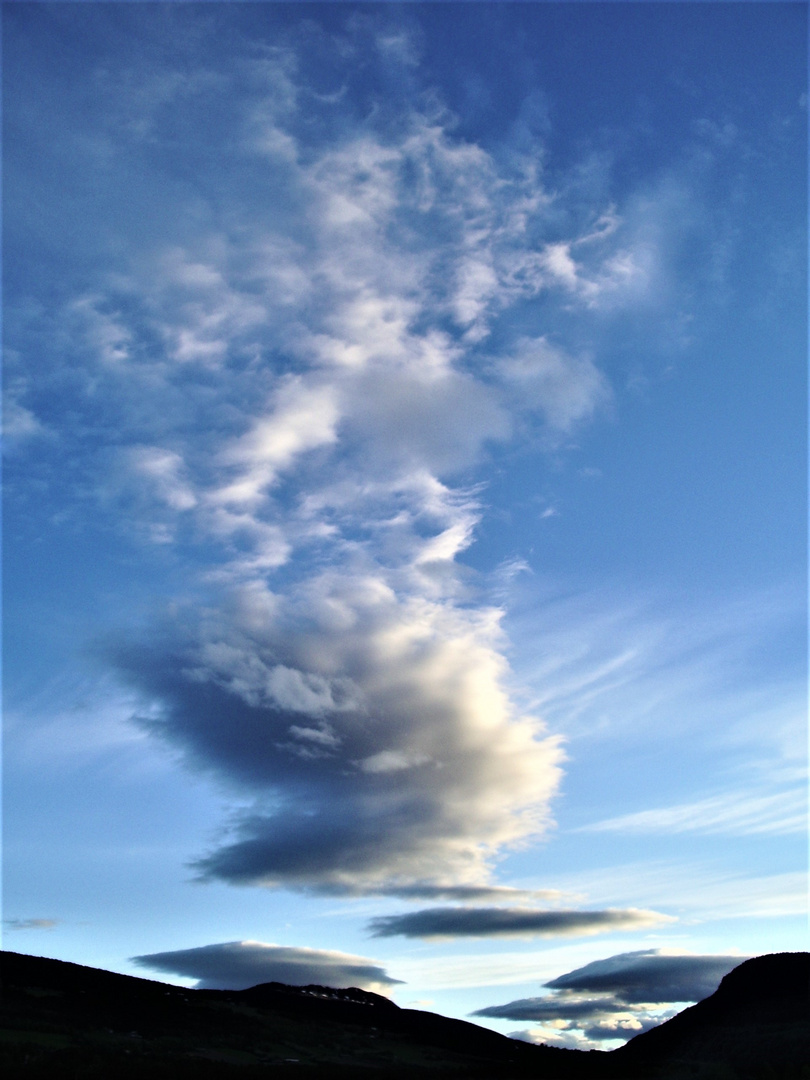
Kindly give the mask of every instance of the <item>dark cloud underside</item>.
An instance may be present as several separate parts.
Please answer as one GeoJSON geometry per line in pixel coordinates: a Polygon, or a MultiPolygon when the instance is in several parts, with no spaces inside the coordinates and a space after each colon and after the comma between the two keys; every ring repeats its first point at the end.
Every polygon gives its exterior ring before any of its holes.
{"type": "Polygon", "coordinates": [[[587,1040],[599,1042],[630,1038],[660,1023],[675,1011],[665,1007],[670,1004],[701,1000],[714,992],[723,976],[743,961],[744,957],[715,955],[669,955],[658,950],[644,950],[610,957],[591,963],[548,982],[551,993],[541,997],[522,999],[477,1010],[472,1016],[534,1022],[541,1025],[538,1029],[514,1033],[514,1037],[566,1046],[587,1046],[587,1040]]]}
{"type": "Polygon", "coordinates": [[[551,989],[597,993],[611,993],[624,1002],[667,1002],[698,1001],[712,994],[725,974],[744,961],[747,957],[722,955],[667,955],[654,950],[622,954],[592,963],[564,975],[546,984],[551,989]]]}
{"type": "Polygon", "coordinates": [[[234,941],[188,949],[136,956],[131,959],[140,966],[164,973],[197,979],[197,988],[243,989],[266,982],[280,982],[289,985],[306,985],[315,984],[337,988],[355,987],[380,992],[401,981],[392,978],[380,967],[365,958],[337,952],[304,948],[276,946],[252,941],[234,941]]]}
{"type": "Polygon", "coordinates": [[[422,938],[509,936],[567,936],[592,934],[622,929],[636,929],[666,921],[668,917],[655,912],[636,909],[611,909],[592,911],[563,910],[541,911],[525,908],[474,908],[448,907],[428,909],[402,915],[384,916],[371,920],[369,927],[373,937],[400,936],[422,938]]]}
{"type": "Polygon", "coordinates": [[[509,1019],[519,1021],[587,1020],[596,1016],[618,1013],[626,1013],[627,1006],[608,996],[600,998],[570,999],[550,995],[545,997],[519,999],[500,1006],[492,1006],[477,1010],[472,1015],[491,1018],[509,1019]]]}

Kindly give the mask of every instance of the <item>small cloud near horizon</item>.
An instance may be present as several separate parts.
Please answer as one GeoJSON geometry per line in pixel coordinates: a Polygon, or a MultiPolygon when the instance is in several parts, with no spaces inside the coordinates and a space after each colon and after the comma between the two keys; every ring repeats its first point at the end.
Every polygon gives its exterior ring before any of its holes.
{"type": "Polygon", "coordinates": [[[3,920],[3,925],[10,930],[48,930],[52,929],[59,924],[61,920],[53,918],[11,918],[3,920]]]}
{"type": "Polygon", "coordinates": [[[544,983],[553,992],[541,997],[529,998],[476,1010],[471,1016],[538,1022],[541,1027],[511,1033],[510,1037],[537,1043],[584,1049],[606,1042],[631,1038],[666,1020],[677,1011],[671,1005],[697,1002],[711,995],[725,975],[746,960],[746,956],[672,953],[659,948],[620,954],[593,962],[544,983]]]}
{"type": "Polygon", "coordinates": [[[340,989],[354,987],[382,994],[388,993],[391,987],[403,981],[390,977],[384,969],[367,958],[335,951],[283,946],[246,940],[212,944],[200,947],[135,956],[130,960],[137,965],[167,974],[197,979],[196,989],[246,989],[262,983],[275,982],[300,986],[315,984],[340,989]]]}

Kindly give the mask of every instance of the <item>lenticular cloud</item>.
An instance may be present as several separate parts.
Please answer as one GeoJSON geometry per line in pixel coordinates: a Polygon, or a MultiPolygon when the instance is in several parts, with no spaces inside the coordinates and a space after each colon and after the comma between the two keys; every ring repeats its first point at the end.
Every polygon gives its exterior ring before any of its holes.
{"type": "Polygon", "coordinates": [[[332,951],[275,945],[256,941],[234,941],[193,948],[133,957],[132,961],[140,966],[161,972],[197,979],[196,989],[246,989],[266,982],[277,982],[298,986],[313,984],[335,988],[360,988],[384,994],[400,981],[389,976],[385,970],[364,957],[332,951]]]}
{"type": "MultiPolygon", "coordinates": [[[[559,777],[561,751],[536,718],[520,714],[509,695],[498,610],[478,604],[458,563],[482,515],[481,470],[499,446],[521,440],[558,441],[609,397],[607,381],[591,360],[553,341],[524,304],[545,293],[570,307],[616,297],[632,277],[633,252],[621,249],[621,224],[594,234],[592,213],[549,218],[551,199],[538,180],[537,153],[511,150],[500,161],[453,133],[454,122],[428,93],[415,108],[410,67],[402,78],[409,91],[386,111],[353,110],[351,64],[341,74],[348,92],[332,99],[310,93],[292,44],[246,58],[172,102],[176,121],[229,79],[234,112],[226,132],[207,131],[205,150],[228,161],[229,185],[215,185],[217,226],[145,255],[100,290],[72,302],[68,315],[80,343],[75,359],[95,397],[110,404],[103,423],[116,427],[103,497],[121,500],[149,538],[204,564],[195,587],[207,590],[205,607],[179,604],[145,642],[120,645],[115,663],[145,699],[140,722],[239,793],[241,808],[226,839],[196,862],[200,876],[240,883],[345,890],[484,883],[497,852],[542,831],[559,777]]],[[[161,139],[160,117],[147,124],[150,147],[161,139]]],[[[392,60],[381,46],[377,59],[390,77],[392,60]]],[[[147,155],[133,127],[131,153],[147,155]]],[[[84,426],[102,428],[85,405],[84,426]]]]}

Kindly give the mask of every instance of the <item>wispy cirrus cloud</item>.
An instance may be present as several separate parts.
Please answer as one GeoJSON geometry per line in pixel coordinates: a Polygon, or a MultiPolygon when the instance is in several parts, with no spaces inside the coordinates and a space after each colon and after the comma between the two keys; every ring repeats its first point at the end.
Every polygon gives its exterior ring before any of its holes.
{"type": "Polygon", "coordinates": [[[678,858],[674,859],[647,859],[637,862],[617,863],[561,876],[561,884],[571,891],[586,893],[592,902],[603,904],[621,904],[630,901],[649,904],[657,904],[659,896],[666,895],[668,909],[683,918],[708,922],[718,918],[778,918],[791,915],[807,916],[807,877],[801,870],[770,874],[751,870],[722,868],[714,861],[678,858]]]}
{"type": "Polygon", "coordinates": [[[640,811],[594,823],[584,827],[583,831],[599,832],[658,833],[703,833],[725,835],[792,835],[805,833],[807,824],[807,793],[805,788],[795,788],[775,794],[758,794],[747,792],[725,793],[709,798],[674,806],[640,811]]]}

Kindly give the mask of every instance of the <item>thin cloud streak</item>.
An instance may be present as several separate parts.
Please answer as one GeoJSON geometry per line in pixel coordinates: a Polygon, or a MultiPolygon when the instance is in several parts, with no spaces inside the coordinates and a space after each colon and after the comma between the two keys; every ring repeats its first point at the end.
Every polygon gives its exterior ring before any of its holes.
{"type": "Polygon", "coordinates": [[[9,930],[13,931],[36,930],[49,930],[54,928],[60,924],[61,920],[54,918],[34,918],[9,918],[3,920],[3,925],[9,930]]]}
{"type": "Polygon", "coordinates": [[[369,929],[372,937],[402,936],[429,939],[463,937],[550,937],[587,935],[632,929],[640,929],[673,921],[672,917],[657,912],[635,909],[614,909],[591,911],[565,910],[540,911],[527,908],[452,908],[429,909],[406,914],[380,917],[370,920],[369,929]]]}
{"type": "Polygon", "coordinates": [[[551,889],[523,889],[506,886],[473,886],[445,884],[416,884],[380,888],[377,894],[405,899],[421,900],[426,899],[444,899],[453,900],[459,903],[474,903],[482,901],[527,900],[553,902],[559,903],[567,895],[559,890],[551,889]]]}
{"type": "Polygon", "coordinates": [[[622,904],[630,901],[649,904],[660,902],[660,896],[666,896],[668,909],[683,919],[707,923],[716,919],[779,918],[786,916],[808,916],[807,875],[802,871],[768,874],[718,868],[716,863],[685,859],[674,859],[615,864],[561,876],[561,884],[564,888],[585,893],[593,903],[622,904]]]}
{"type": "Polygon", "coordinates": [[[759,743],[757,758],[767,752],[772,759],[770,772],[787,752],[798,763],[805,764],[806,747],[795,739],[792,748],[781,744],[784,731],[795,732],[794,710],[801,708],[805,687],[795,673],[762,675],[751,662],[775,635],[800,631],[805,614],[793,581],[745,595],[688,606],[672,595],[646,596],[600,588],[573,596],[536,593],[524,582],[507,596],[512,609],[506,627],[518,647],[522,641],[531,641],[531,652],[524,656],[513,649],[515,668],[525,683],[536,689],[529,705],[570,738],[643,737],[652,729],[659,738],[662,710],[666,710],[669,729],[721,745],[759,743]],[[695,719],[710,709],[718,722],[704,732],[695,719]],[[700,700],[699,715],[693,703],[700,700]]]}
{"type": "Polygon", "coordinates": [[[805,834],[807,825],[807,795],[806,788],[774,794],[728,793],[710,798],[670,807],[636,812],[584,826],[579,831],[597,832],[682,833],[692,832],[725,835],[786,835],[805,834]]]}

